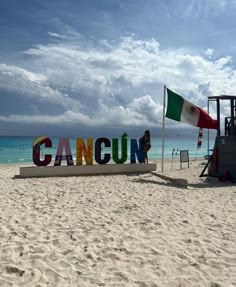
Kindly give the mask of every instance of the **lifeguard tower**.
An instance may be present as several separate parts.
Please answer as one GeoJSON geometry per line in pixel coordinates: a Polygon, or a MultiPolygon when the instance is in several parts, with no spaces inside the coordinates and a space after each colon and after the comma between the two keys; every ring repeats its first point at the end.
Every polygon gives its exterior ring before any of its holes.
{"type": "Polygon", "coordinates": [[[215,101],[217,108],[217,119],[219,123],[213,151],[208,163],[208,176],[223,178],[229,179],[236,180],[236,96],[226,95],[222,95],[215,97],[208,97],[208,108],[209,106],[209,102],[215,101]],[[225,117],[224,122],[224,133],[225,134],[221,135],[220,119],[221,121],[220,112],[220,106],[222,101],[228,101],[230,104],[230,117],[225,117]]]}

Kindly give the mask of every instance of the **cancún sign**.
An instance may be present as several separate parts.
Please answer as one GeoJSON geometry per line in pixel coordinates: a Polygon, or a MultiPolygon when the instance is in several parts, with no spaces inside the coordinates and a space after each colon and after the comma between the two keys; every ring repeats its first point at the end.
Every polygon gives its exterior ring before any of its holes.
{"type": "MultiPolygon", "coordinates": [[[[98,164],[103,165],[109,163],[112,159],[114,163],[118,164],[122,164],[126,162],[128,158],[128,136],[125,132],[120,139],[116,138],[112,138],[111,140],[105,137],[101,137],[94,140],[93,138],[89,138],[86,140],[82,138],[76,138],[76,162],[74,162],[71,150],[70,142],[68,138],[61,138],[58,143],[57,150],[55,158],[53,158],[53,155],[48,152],[42,156],[41,149],[42,146],[50,150],[53,146],[53,142],[49,137],[41,136],[36,138],[33,143],[33,161],[36,166],[47,166],[54,161],[54,166],[61,166],[62,161],[66,161],[67,166],[75,165],[79,165],[78,166],[83,164],[83,158],[84,158],[86,165],[93,165],[94,161],[98,164]],[[101,153],[105,148],[109,148],[110,152],[101,153]]],[[[143,149],[142,144],[137,141],[137,139],[129,139],[130,149],[130,163],[136,163],[137,158],[139,164],[143,162],[143,149]]]]}

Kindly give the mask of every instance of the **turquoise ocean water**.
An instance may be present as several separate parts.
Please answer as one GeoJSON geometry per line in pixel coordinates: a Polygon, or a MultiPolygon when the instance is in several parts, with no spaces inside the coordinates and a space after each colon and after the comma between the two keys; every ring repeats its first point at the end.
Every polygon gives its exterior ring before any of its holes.
{"type": "MultiPolygon", "coordinates": [[[[0,164],[9,163],[33,163],[32,158],[32,144],[35,138],[31,137],[0,137],[0,164]]],[[[202,145],[200,150],[197,150],[197,137],[176,137],[170,138],[165,138],[164,158],[172,158],[173,148],[176,151],[173,153],[174,157],[179,157],[179,150],[188,150],[190,157],[195,158],[202,157],[208,153],[208,143],[207,139],[203,139],[202,145]]],[[[148,154],[150,159],[160,159],[162,155],[162,138],[152,138],[152,147],[148,154]]],[[[46,149],[42,148],[42,152],[47,153],[51,153],[53,156],[53,162],[55,157],[55,156],[59,139],[57,138],[51,138],[53,146],[51,149],[46,149]]],[[[76,139],[70,139],[70,144],[72,153],[74,158],[76,154],[76,139]]],[[[212,148],[214,144],[214,139],[209,140],[209,147],[212,148]]],[[[109,153],[111,150],[108,148],[103,148],[103,152],[109,153]]],[[[127,162],[129,162],[129,139],[128,140],[128,158],[127,162]]],[[[86,139],[84,139],[84,140],[86,144],[86,139]]],[[[94,138],[94,143],[96,140],[94,138]]]]}

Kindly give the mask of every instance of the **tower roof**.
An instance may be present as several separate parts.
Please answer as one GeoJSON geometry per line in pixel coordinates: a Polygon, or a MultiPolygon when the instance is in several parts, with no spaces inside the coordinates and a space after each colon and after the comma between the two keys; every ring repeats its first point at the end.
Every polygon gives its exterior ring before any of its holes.
{"type": "Polygon", "coordinates": [[[228,100],[232,99],[236,99],[236,96],[232,95],[221,95],[219,96],[211,96],[207,98],[210,100],[218,100],[216,99],[224,100],[227,99],[225,100],[229,99],[228,100]]]}

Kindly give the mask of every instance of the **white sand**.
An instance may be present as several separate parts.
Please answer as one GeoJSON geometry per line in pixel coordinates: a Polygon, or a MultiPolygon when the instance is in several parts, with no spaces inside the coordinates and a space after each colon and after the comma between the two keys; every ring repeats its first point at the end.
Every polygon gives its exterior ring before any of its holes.
{"type": "MultiPolygon", "coordinates": [[[[198,166],[199,162],[193,161],[188,169],[184,163],[182,171],[176,161],[172,171],[171,162],[165,164],[165,174],[187,179],[189,183],[188,188],[182,188],[151,174],[53,178],[17,179],[12,178],[19,173],[19,166],[0,165],[0,174],[0,286],[48,287],[99,286],[140,286],[167,286],[236,287],[236,184],[229,182],[220,182],[214,178],[199,178],[202,168],[198,166]]],[[[160,170],[160,163],[158,163],[158,173],[160,170]]]]}

